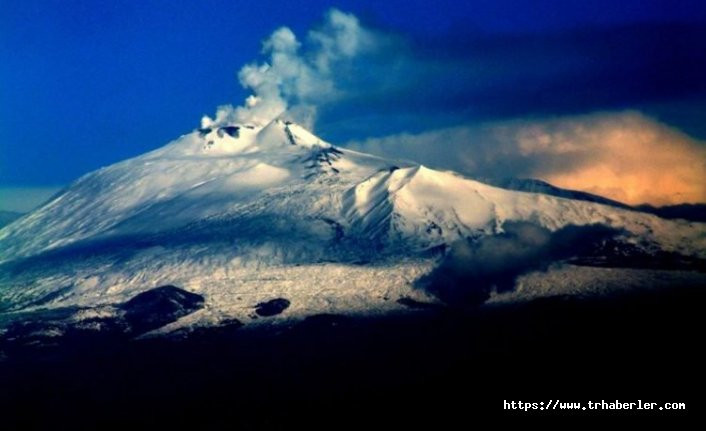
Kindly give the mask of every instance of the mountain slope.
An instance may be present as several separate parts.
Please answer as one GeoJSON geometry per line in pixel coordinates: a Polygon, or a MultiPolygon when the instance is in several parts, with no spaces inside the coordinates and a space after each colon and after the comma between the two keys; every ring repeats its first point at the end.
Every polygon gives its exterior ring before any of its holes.
{"type": "Polygon", "coordinates": [[[563,189],[537,179],[525,179],[508,178],[500,180],[489,180],[489,184],[508,189],[513,190],[545,194],[572,199],[594,202],[626,209],[631,209],[642,212],[653,214],[662,218],[673,219],[682,219],[697,222],[706,222],[706,204],[681,204],[658,207],[647,204],[632,206],[613,200],[589,193],[575,190],[563,189]]]}
{"type": "Polygon", "coordinates": [[[234,125],[196,130],[159,149],[85,175],[46,205],[0,230],[0,309],[77,306],[92,307],[118,303],[155,286],[176,285],[205,295],[207,308],[185,319],[215,322],[227,317],[247,318],[256,303],[284,295],[293,300],[284,316],[294,316],[334,310],[359,311],[399,307],[388,298],[422,294],[412,288],[416,280],[436,265],[433,251],[462,238],[476,238],[502,232],[505,221],[528,221],[552,230],[568,225],[603,224],[624,230],[623,241],[646,250],[665,250],[693,256],[706,256],[706,231],[703,224],[675,221],[597,203],[498,188],[448,172],[383,159],[333,146],[295,124],[276,120],[266,126],[234,125]]]}

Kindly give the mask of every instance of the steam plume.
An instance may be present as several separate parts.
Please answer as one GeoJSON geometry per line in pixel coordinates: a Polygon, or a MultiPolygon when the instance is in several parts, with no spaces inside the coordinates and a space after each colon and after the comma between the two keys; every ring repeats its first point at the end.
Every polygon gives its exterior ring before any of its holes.
{"type": "Polygon", "coordinates": [[[241,106],[226,105],[219,107],[214,118],[203,116],[202,127],[232,123],[263,125],[279,117],[287,117],[309,127],[313,126],[317,105],[332,101],[341,96],[341,91],[336,88],[333,78],[337,66],[374,47],[376,39],[369,30],[363,28],[355,16],[332,8],[326,15],[323,24],[318,28],[311,30],[302,44],[290,28],[282,27],[273,32],[263,43],[262,54],[268,56],[267,62],[246,64],[238,73],[238,78],[242,86],[252,92],[241,106]]]}

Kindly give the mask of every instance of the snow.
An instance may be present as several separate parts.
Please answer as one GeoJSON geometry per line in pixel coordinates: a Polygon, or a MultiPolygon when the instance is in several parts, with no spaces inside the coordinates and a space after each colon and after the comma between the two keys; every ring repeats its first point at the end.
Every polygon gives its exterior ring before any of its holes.
{"type": "Polygon", "coordinates": [[[523,275],[517,280],[516,287],[513,291],[493,294],[486,304],[491,306],[512,303],[528,301],[541,298],[568,296],[597,297],[620,293],[666,289],[675,286],[682,288],[702,288],[706,283],[706,274],[693,271],[661,270],[625,268],[604,268],[567,265],[554,265],[545,272],[533,272],[523,275]]]}
{"type": "Polygon", "coordinates": [[[400,309],[395,300],[404,296],[425,297],[413,284],[436,265],[436,258],[424,257],[425,250],[463,238],[498,233],[506,220],[527,220],[554,230],[570,224],[602,223],[626,230],[626,241],[700,257],[706,256],[706,224],[664,218],[596,203],[495,187],[454,174],[335,147],[296,124],[276,120],[264,126],[244,124],[211,127],[193,131],[156,150],[84,175],[49,203],[0,230],[0,309],[77,306],[100,307],[122,302],[149,288],[171,284],[206,296],[206,308],[181,320],[179,324],[215,323],[225,318],[250,319],[254,304],[282,296],[292,303],[279,318],[295,318],[323,312],[350,313],[400,309]]]}

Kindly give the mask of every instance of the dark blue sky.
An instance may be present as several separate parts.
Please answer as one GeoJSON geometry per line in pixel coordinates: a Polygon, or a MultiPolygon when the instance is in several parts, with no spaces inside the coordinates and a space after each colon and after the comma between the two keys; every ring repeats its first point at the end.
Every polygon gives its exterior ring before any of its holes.
{"type": "Polygon", "coordinates": [[[706,87],[702,76],[706,76],[706,1],[568,1],[303,1],[98,1],[0,0],[0,186],[65,184],[88,171],[153,149],[197,126],[202,114],[212,114],[217,106],[226,103],[240,104],[246,94],[235,78],[240,66],[258,59],[262,39],[284,24],[303,37],[331,6],[357,15],[365,26],[399,36],[401,51],[368,59],[367,69],[385,74],[391,56],[412,69],[396,82],[365,82],[363,75],[344,84],[361,88],[360,95],[322,109],[316,130],[325,138],[339,142],[355,138],[502,118],[589,112],[593,110],[633,108],[642,110],[699,138],[706,136],[706,87]]]}

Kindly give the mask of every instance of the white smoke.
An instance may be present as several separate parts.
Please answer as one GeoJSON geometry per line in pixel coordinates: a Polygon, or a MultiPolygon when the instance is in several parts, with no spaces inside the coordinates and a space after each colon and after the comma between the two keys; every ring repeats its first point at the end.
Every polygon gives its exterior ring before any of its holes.
{"type": "Polygon", "coordinates": [[[375,45],[375,37],[372,32],[362,27],[354,15],[333,8],[325,15],[324,24],[310,32],[303,44],[289,28],[282,27],[273,32],[263,43],[262,54],[269,57],[266,62],[246,64],[238,73],[238,79],[243,87],[252,91],[242,106],[226,105],[219,107],[214,118],[203,116],[202,127],[229,124],[241,124],[264,125],[277,118],[285,117],[312,128],[316,113],[316,106],[342,97],[342,92],[335,87],[333,79],[336,67],[367,51],[372,50],[375,45]]]}

